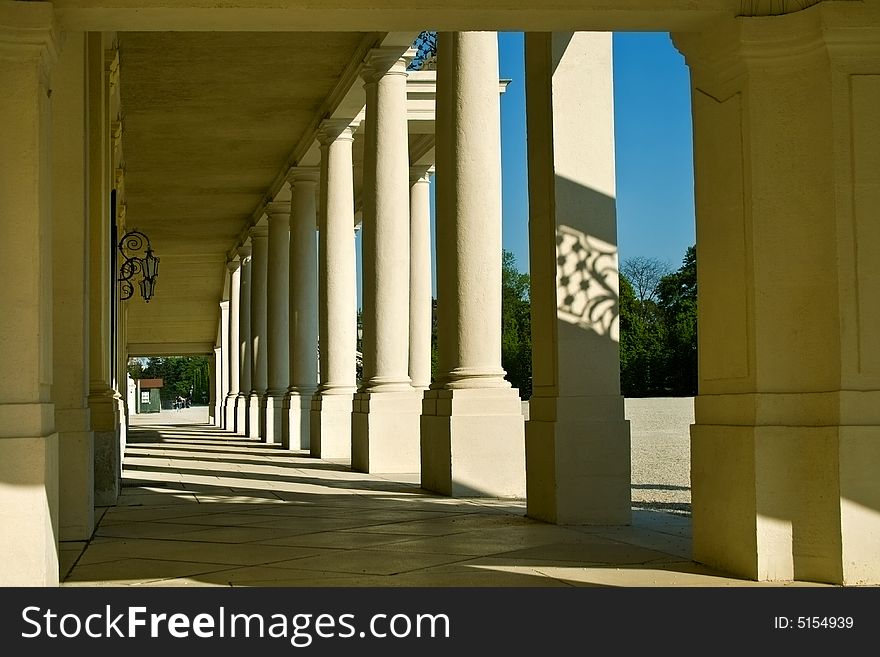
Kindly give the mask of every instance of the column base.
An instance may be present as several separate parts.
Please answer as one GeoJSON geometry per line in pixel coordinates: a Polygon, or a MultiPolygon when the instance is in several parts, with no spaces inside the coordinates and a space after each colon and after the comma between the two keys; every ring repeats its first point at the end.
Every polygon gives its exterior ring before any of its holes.
{"type": "Polygon", "coordinates": [[[235,406],[235,396],[229,395],[224,399],[220,413],[221,420],[223,429],[230,432],[235,433],[236,429],[235,406]]]}
{"type": "MultiPolygon", "coordinates": [[[[59,498],[58,481],[58,435],[53,433],[45,436],[27,437],[8,437],[0,435],[0,524],[3,528],[3,558],[0,562],[0,586],[57,586],[59,582],[58,539],[54,529],[58,523],[59,498]]],[[[14,427],[3,426],[4,431],[14,427]]]]}
{"type": "Polygon", "coordinates": [[[880,584],[880,565],[876,558],[880,528],[880,487],[875,476],[880,462],[880,426],[741,426],[696,424],[691,427],[691,470],[693,505],[693,554],[694,560],[742,577],[762,581],[804,580],[849,585],[880,584]]]}
{"type": "Polygon", "coordinates": [[[618,395],[609,396],[551,397],[532,397],[529,404],[530,420],[526,423],[527,499],[527,516],[552,523],[579,525],[622,525],[631,523],[631,459],[629,422],[624,419],[624,399],[618,395]]]}
{"type": "Polygon", "coordinates": [[[88,408],[80,409],[56,410],[56,427],[58,431],[59,471],[59,539],[65,541],[77,540],[81,541],[90,539],[94,529],[94,435],[90,428],[90,412],[88,408]]]}
{"type": "Polygon", "coordinates": [[[253,393],[248,396],[249,411],[248,412],[248,421],[249,425],[248,434],[251,438],[258,438],[264,441],[266,426],[266,408],[264,395],[253,393]]]}
{"type": "Polygon", "coordinates": [[[234,413],[235,417],[235,433],[239,435],[250,436],[250,408],[248,396],[243,394],[238,394],[235,399],[234,413]]]}
{"type": "Polygon", "coordinates": [[[121,481],[121,469],[123,442],[124,438],[120,430],[124,411],[113,391],[94,394],[89,396],[89,403],[94,441],[94,506],[114,506],[120,493],[121,481]]]}
{"type": "Polygon", "coordinates": [[[425,393],[421,421],[421,484],[424,489],[458,497],[478,496],[522,498],[526,492],[524,424],[519,397],[516,390],[508,388],[485,388],[480,389],[431,390],[425,393]]]}
{"type": "Polygon", "coordinates": [[[310,412],[310,454],[315,457],[326,459],[350,459],[352,451],[351,440],[351,420],[353,397],[354,393],[330,394],[323,394],[319,392],[312,397],[310,412]]]}
{"type": "Polygon", "coordinates": [[[420,469],[420,418],[422,395],[418,390],[411,390],[396,392],[359,393],[354,395],[352,417],[351,467],[354,471],[373,473],[417,473],[420,469]]]}
{"type": "Polygon", "coordinates": [[[282,446],[287,449],[294,450],[310,450],[310,424],[311,402],[314,391],[292,391],[285,395],[283,405],[282,446]]]}
{"type": "Polygon", "coordinates": [[[269,444],[283,444],[284,404],[284,392],[278,393],[267,393],[262,399],[263,411],[265,418],[265,430],[261,435],[264,441],[269,444]]]}

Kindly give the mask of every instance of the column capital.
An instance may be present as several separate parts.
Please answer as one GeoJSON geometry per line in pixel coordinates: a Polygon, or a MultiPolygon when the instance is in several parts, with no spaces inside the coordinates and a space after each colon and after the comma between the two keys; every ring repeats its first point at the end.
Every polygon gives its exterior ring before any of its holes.
{"type": "Polygon", "coordinates": [[[266,204],[264,210],[264,211],[270,220],[275,216],[282,216],[286,218],[289,217],[290,211],[290,202],[273,201],[266,204]]]}
{"type": "Polygon", "coordinates": [[[236,248],[236,251],[239,257],[240,263],[243,263],[245,259],[249,258],[251,256],[252,248],[248,238],[247,240],[236,248]]]}
{"type": "Polygon", "coordinates": [[[420,182],[429,182],[430,176],[435,171],[434,164],[429,165],[420,165],[410,166],[409,171],[409,180],[411,185],[420,182]]]}
{"type": "Polygon", "coordinates": [[[321,123],[318,131],[317,138],[322,146],[326,146],[337,140],[343,140],[352,141],[354,132],[358,126],[352,124],[353,119],[324,119],[321,123]]]}
{"type": "Polygon", "coordinates": [[[289,169],[285,180],[292,186],[299,184],[317,184],[319,180],[319,167],[311,166],[296,166],[289,169]]]}
{"type": "Polygon", "coordinates": [[[252,241],[258,239],[268,239],[268,225],[255,225],[249,229],[248,233],[252,241]]]}
{"type": "Polygon", "coordinates": [[[386,75],[406,75],[406,61],[399,48],[391,48],[379,47],[369,51],[364,60],[364,64],[360,74],[366,84],[371,84],[377,82],[386,75]]]}
{"type": "Polygon", "coordinates": [[[226,265],[227,269],[231,274],[238,270],[241,265],[241,259],[233,259],[227,261],[226,265]]]}

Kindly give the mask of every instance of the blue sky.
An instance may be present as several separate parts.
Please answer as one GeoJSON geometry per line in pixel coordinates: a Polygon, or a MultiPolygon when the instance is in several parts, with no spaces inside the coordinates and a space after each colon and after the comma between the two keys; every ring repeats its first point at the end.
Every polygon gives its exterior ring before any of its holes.
{"type": "MultiPolygon", "coordinates": [[[[676,51],[667,33],[615,33],[613,37],[614,88],[618,226],[620,259],[641,256],[667,261],[674,270],[680,265],[687,247],[694,243],[693,173],[689,78],[682,56],[676,51]]],[[[500,76],[511,80],[506,93],[502,96],[503,247],[515,254],[520,270],[528,271],[528,213],[523,46],[523,33],[499,33],[500,76]]]]}

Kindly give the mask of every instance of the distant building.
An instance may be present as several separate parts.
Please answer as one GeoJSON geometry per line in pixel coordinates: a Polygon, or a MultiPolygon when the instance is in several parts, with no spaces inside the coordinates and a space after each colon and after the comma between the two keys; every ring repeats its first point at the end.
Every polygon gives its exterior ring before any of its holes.
{"type": "Polygon", "coordinates": [[[161,406],[160,391],[163,387],[164,383],[162,378],[151,378],[147,379],[138,379],[137,384],[136,407],[136,413],[157,413],[161,411],[161,406]]]}

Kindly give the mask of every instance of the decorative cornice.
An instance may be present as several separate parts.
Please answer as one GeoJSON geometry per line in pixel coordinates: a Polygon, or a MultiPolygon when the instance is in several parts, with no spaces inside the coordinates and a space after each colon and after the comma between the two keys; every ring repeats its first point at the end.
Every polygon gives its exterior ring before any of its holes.
{"type": "Polygon", "coordinates": [[[37,3],[5,2],[0,5],[0,60],[24,62],[38,60],[40,64],[41,81],[48,88],[49,74],[52,66],[57,60],[60,47],[60,38],[54,23],[53,7],[50,3],[37,3]]]}

